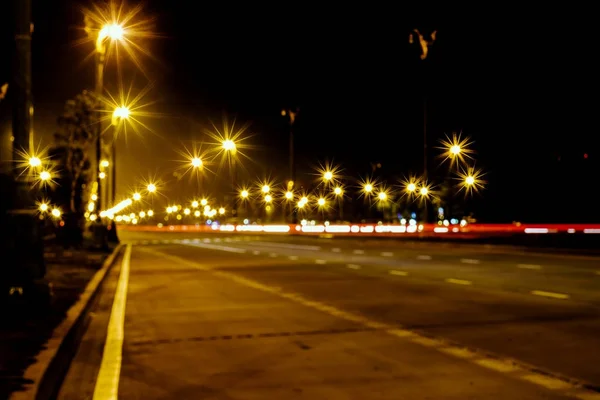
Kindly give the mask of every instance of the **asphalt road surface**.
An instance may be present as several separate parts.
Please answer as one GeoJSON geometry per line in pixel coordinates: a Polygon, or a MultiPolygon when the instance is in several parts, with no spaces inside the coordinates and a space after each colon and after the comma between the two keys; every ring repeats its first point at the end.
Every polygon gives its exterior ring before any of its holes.
{"type": "Polygon", "coordinates": [[[86,333],[59,394],[60,399],[109,399],[117,393],[120,399],[559,399],[567,398],[600,399],[600,258],[539,253],[494,246],[466,246],[381,240],[310,238],[305,237],[121,232],[122,241],[129,244],[103,286],[86,333]]]}

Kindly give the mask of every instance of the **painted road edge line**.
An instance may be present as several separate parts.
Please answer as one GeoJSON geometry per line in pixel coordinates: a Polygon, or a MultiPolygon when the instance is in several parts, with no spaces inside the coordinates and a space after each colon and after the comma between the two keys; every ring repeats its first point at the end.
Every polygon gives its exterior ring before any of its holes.
{"type": "MultiPolygon", "coordinates": [[[[430,337],[417,332],[368,319],[360,315],[344,311],[323,303],[306,298],[298,294],[283,291],[279,288],[266,285],[261,283],[230,272],[220,271],[209,271],[216,276],[231,280],[242,285],[275,295],[305,306],[345,320],[357,323],[374,330],[380,330],[386,333],[444,353],[500,373],[508,365],[512,365],[509,376],[582,400],[600,400],[600,387],[595,385],[540,368],[536,366],[501,356],[475,348],[468,348],[461,344],[445,339],[430,337]]],[[[198,263],[155,250],[145,249],[143,250],[201,270],[208,270],[198,263]]]]}
{"type": "Polygon", "coordinates": [[[389,274],[399,276],[408,276],[408,272],[404,271],[396,270],[389,270],[389,274]]]}
{"type": "Polygon", "coordinates": [[[26,369],[23,376],[27,380],[34,382],[29,385],[25,385],[24,390],[15,392],[11,395],[10,400],[26,400],[34,398],[50,398],[51,394],[57,392],[63,377],[61,371],[65,374],[71,361],[71,355],[73,348],[77,348],[83,332],[77,333],[99,289],[123,246],[120,243],[106,259],[101,267],[88,283],[75,304],[70,307],[62,323],[55,328],[50,339],[45,344],[45,348],[36,355],[36,362],[26,369]],[[62,346],[66,338],[72,335],[75,339],[70,346],[62,346]],[[55,377],[57,373],[61,375],[55,377]]]}
{"type": "Polygon", "coordinates": [[[120,271],[109,320],[106,340],[104,346],[100,367],[96,381],[92,400],[112,400],[118,398],[118,389],[120,376],[124,335],[125,310],[129,278],[130,265],[132,246],[128,245],[123,256],[120,271]]]}
{"type": "Polygon", "coordinates": [[[530,292],[531,294],[543,297],[558,299],[568,299],[570,295],[566,294],[553,292],[538,290],[534,290],[530,292]]]}

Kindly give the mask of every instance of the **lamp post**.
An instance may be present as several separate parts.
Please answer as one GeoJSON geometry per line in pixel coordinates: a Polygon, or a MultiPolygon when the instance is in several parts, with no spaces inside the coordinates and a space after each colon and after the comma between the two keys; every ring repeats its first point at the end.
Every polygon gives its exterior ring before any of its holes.
{"type": "MultiPolygon", "coordinates": [[[[95,40],[95,91],[98,97],[102,96],[104,79],[104,66],[106,54],[106,40],[122,40],[124,35],[124,30],[121,24],[112,23],[103,26],[97,33],[95,40]]],[[[99,110],[97,113],[97,137],[96,141],[97,187],[98,200],[97,203],[98,210],[102,208],[102,197],[100,172],[100,162],[102,155],[102,123],[99,110]]],[[[113,165],[112,170],[114,175],[115,170],[114,153],[113,155],[113,165]]],[[[113,139],[113,141],[112,151],[115,147],[113,139]]],[[[115,186],[113,182],[113,191],[115,186]]]]}
{"type": "MultiPolygon", "coordinates": [[[[230,169],[231,178],[232,192],[235,193],[236,189],[236,174],[235,161],[234,156],[237,150],[236,144],[232,139],[227,139],[222,142],[222,149],[226,152],[230,169]]],[[[237,216],[237,200],[234,194],[232,196],[232,215],[235,219],[237,216]]]]}

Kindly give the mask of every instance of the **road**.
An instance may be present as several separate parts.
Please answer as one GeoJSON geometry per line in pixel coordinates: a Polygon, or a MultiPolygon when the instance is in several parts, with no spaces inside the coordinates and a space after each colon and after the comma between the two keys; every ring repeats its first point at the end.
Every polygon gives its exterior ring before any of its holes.
{"type": "Polygon", "coordinates": [[[600,265],[597,258],[527,252],[502,247],[468,246],[387,241],[271,236],[121,232],[121,239],[129,246],[107,278],[82,343],[61,389],[59,399],[106,398],[118,386],[118,399],[243,399],[284,398],[331,399],[474,399],[497,398],[534,399],[600,399],[600,307],[600,265]]]}

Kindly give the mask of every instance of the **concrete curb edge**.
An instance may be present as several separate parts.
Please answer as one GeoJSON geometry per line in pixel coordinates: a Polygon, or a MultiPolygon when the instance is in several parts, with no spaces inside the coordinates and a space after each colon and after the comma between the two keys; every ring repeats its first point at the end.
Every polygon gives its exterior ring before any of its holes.
{"type": "Polygon", "coordinates": [[[55,397],[70,364],[72,356],[76,350],[78,342],[81,337],[86,317],[103,282],[124,245],[119,244],[106,259],[101,267],[94,275],[86,286],[77,302],[70,307],[65,318],[54,330],[50,339],[45,343],[45,347],[36,357],[36,362],[28,367],[24,373],[24,379],[34,382],[23,390],[11,393],[10,400],[27,400],[38,399],[48,400],[55,397]]]}

